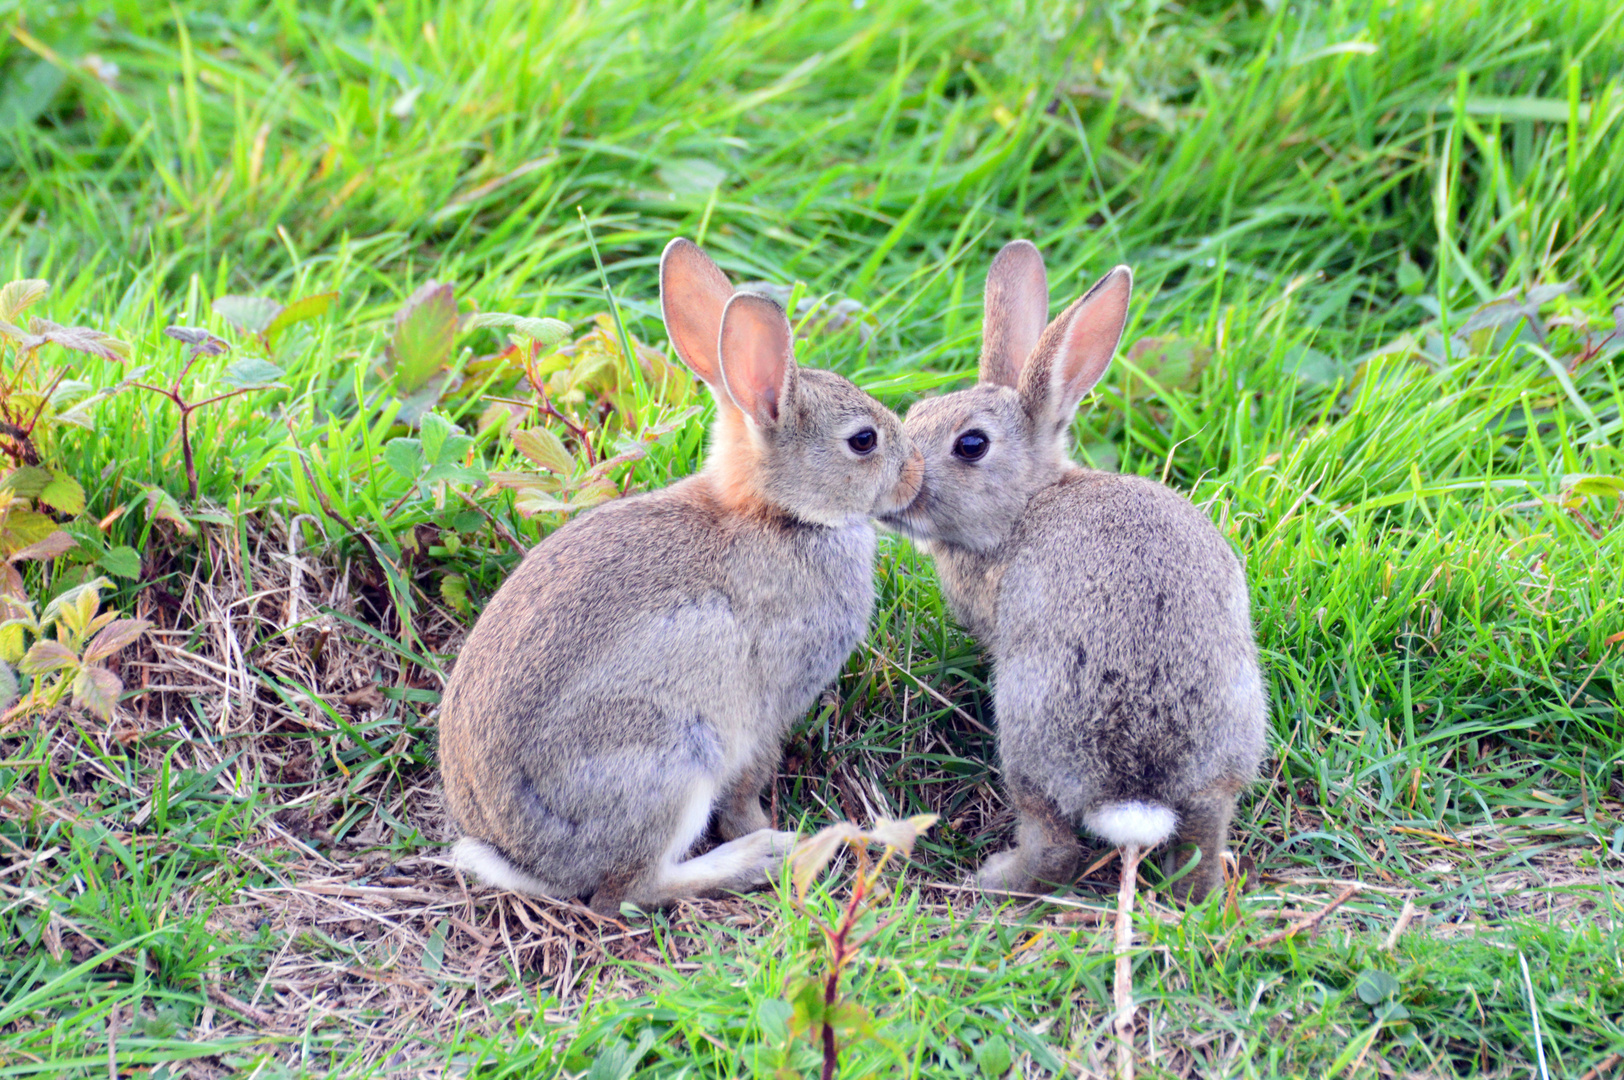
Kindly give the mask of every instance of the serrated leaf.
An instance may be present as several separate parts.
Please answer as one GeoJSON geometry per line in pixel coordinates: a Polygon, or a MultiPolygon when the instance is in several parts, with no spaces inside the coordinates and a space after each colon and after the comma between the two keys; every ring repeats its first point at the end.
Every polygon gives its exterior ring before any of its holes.
{"type": "Polygon", "coordinates": [[[275,315],[265,327],[263,333],[267,343],[273,349],[283,332],[294,325],[319,318],[329,311],[338,297],[338,292],[328,292],[301,298],[288,305],[275,315]]]}
{"type": "Polygon", "coordinates": [[[814,1028],[820,1025],[825,1012],[824,989],[818,980],[810,978],[801,982],[789,997],[791,1012],[787,1022],[791,1038],[805,1035],[814,1036],[814,1028]]]}
{"type": "Polygon", "coordinates": [[[118,546],[108,550],[96,558],[96,563],[108,572],[123,578],[132,579],[139,579],[141,568],[141,555],[134,549],[127,546],[118,546]]]}
{"type": "Polygon", "coordinates": [[[167,336],[192,346],[194,353],[201,355],[221,355],[228,351],[230,345],[203,328],[190,326],[172,325],[164,328],[162,332],[167,336]]]}
{"type": "Polygon", "coordinates": [[[422,473],[425,465],[422,444],[417,438],[401,437],[392,440],[386,444],[382,455],[385,463],[397,474],[408,480],[415,481],[422,473]]]}
{"type": "Polygon", "coordinates": [[[468,597],[467,581],[465,575],[452,573],[443,575],[440,582],[440,594],[443,600],[458,613],[467,619],[471,614],[471,607],[468,597]]]}
{"type": "Polygon", "coordinates": [[[94,579],[68,589],[50,601],[39,621],[40,625],[47,626],[57,622],[64,608],[77,606],[87,592],[92,594],[92,603],[94,607],[94,598],[101,590],[114,588],[111,580],[102,575],[94,579]]]}
{"type": "Polygon", "coordinates": [[[60,471],[52,473],[52,479],[38,494],[39,501],[71,516],[81,514],[85,508],[86,496],[83,488],[75,479],[60,471]]]}
{"type": "Polygon", "coordinates": [[[497,327],[511,329],[512,335],[534,343],[542,349],[551,349],[565,339],[571,331],[570,324],[557,319],[524,317],[495,312],[477,314],[468,320],[466,326],[468,330],[497,327]]]}
{"type": "Polygon", "coordinates": [[[0,660],[9,665],[16,665],[25,653],[24,623],[13,619],[0,626],[0,660]]]}
{"type": "Polygon", "coordinates": [[[285,388],[285,384],[278,381],[285,373],[281,368],[262,359],[249,357],[241,359],[227,366],[218,377],[219,382],[232,389],[285,388]]]}
{"type": "Polygon", "coordinates": [[[121,361],[129,354],[130,345],[93,328],[63,326],[47,320],[36,318],[30,321],[30,332],[65,348],[111,361],[121,361]]]}
{"type": "Polygon", "coordinates": [[[195,527],[182,510],[177,500],[167,490],[157,487],[147,489],[147,510],[149,519],[153,521],[167,521],[174,525],[183,535],[190,536],[195,534],[195,527]]]}
{"type": "Polygon", "coordinates": [[[56,641],[49,639],[36,641],[21,660],[17,667],[22,673],[36,676],[67,668],[78,666],[80,662],[79,657],[70,650],[56,641]]]}
{"type": "Polygon", "coordinates": [[[516,429],[511,436],[516,449],[536,464],[560,476],[568,476],[573,473],[575,461],[558,437],[546,427],[516,429]]]}
{"type": "Polygon", "coordinates": [[[850,839],[857,838],[863,834],[850,823],[842,821],[829,826],[797,844],[790,857],[792,883],[799,898],[803,899],[808,888],[842,846],[850,839]]]}
{"type": "Polygon", "coordinates": [[[215,299],[211,306],[213,311],[225,321],[243,331],[256,334],[262,333],[283,309],[281,304],[269,298],[228,295],[215,299]]]}
{"type": "Polygon", "coordinates": [[[57,529],[56,523],[48,516],[32,511],[13,507],[7,511],[0,521],[0,543],[11,553],[23,550],[44,540],[57,529]]]}
{"type": "Polygon", "coordinates": [[[85,650],[84,659],[87,664],[103,660],[115,654],[135,641],[152,626],[151,622],[141,619],[118,619],[107,624],[91,641],[85,650]]]}
{"type": "Polygon", "coordinates": [[[0,488],[26,498],[36,498],[54,478],[50,471],[36,466],[23,466],[14,470],[0,482],[0,488]]]}
{"type": "Polygon", "coordinates": [[[54,559],[75,549],[78,542],[72,535],[60,530],[51,533],[39,541],[17,551],[10,556],[10,561],[41,560],[54,559]]]}
{"type": "Polygon", "coordinates": [[[100,717],[103,721],[110,721],[123,687],[118,677],[104,667],[97,666],[84,668],[75,679],[73,686],[73,703],[100,717]]]}
{"type": "Polygon", "coordinates": [[[39,279],[21,279],[0,286],[0,322],[10,323],[15,321],[24,310],[44,297],[48,293],[49,285],[47,281],[39,279]]]}
{"type": "Polygon", "coordinates": [[[385,350],[391,364],[397,391],[403,396],[411,395],[424,386],[451,359],[457,316],[452,286],[430,280],[420,287],[409,297],[396,316],[394,335],[385,350]]]}

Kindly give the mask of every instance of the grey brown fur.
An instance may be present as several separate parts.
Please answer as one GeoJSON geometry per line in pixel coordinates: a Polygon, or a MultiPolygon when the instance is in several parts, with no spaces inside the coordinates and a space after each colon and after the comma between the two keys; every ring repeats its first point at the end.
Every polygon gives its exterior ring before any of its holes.
{"type": "Polygon", "coordinates": [[[920,477],[896,417],[842,377],[794,365],[788,321],[771,300],[733,292],[725,277],[693,244],[678,239],[662,259],[662,304],[673,344],[719,402],[706,470],[660,491],[607,503],[558,530],[532,551],[490,602],[462,650],[446,692],[440,719],[441,766],[449,808],[464,836],[454,851],[460,864],[492,884],[548,895],[588,898],[595,909],[615,913],[623,900],[646,906],[761,885],[775,870],[795,836],[773,829],[760,802],[790,725],[835,675],[867,627],[873,600],[873,515],[910,500],[920,477]],[[725,843],[698,858],[689,852],[712,824],[725,843]],[[878,435],[873,452],[858,455],[846,440],[866,427],[878,435]]]}
{"type": "Polygon", "coordinates": [[[1077,404],[1107,369],[1125,323],[1132,276],[1120,266],[1047,326],[1041,256],[1024,240],[1003,249],[989,274],[980,384],[970,389],[919,402],[908,413],[904,429],[925,460],[925,478],[913,504],[880,520],[921,542],[933,554],[948,605],[990,652],[1004,777],[1019,817],[1015,848],[991,857],[977,875],[989,892],[1018,892],[1073,879],[1082,853],[1074,829],[1082,823],[1123,846],[1157,843],[1169,829],[1200,848],[1200,863],[1174,887],[1197,900],[1222,881],[1221,856],[1237,794],[1255,776],[1264,746],[1267,702],[1256,656],[1245,576],[1237,559],[1210,520],[1183,497],[1155,481],[1081,468],[1068,457],[1067,435],[1077,404]],[[970,430],[988,437],[986,455],[973,463],[953,454],[956,441],[970,430]]]}

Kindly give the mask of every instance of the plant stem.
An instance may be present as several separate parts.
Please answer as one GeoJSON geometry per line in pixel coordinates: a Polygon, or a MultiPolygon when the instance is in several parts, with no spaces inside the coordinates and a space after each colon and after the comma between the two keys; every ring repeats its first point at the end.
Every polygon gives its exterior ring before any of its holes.
{"type": "Polygon", "coordinates": [[[1130,949],[1132,942],[1132,914],[1138,865],[1142,855],[1142,849],[1134,845],[1125,845],[1120,850],[1120,877],[1115,929],[1115,944],[1114,1003],[1116,1010],[1114,1028],[1117,1039],[1118,1080],[1134,1080],[1133,1047],[1134,1013],[1130,949]]]}
{"type": "Polygon", "coordinates": [[[198,483],[193,453],[189,436],[189,420],[191,408],[181,403],[180,435],[188,486],[188,500],[194,502],[198,499],[198,483]]]}

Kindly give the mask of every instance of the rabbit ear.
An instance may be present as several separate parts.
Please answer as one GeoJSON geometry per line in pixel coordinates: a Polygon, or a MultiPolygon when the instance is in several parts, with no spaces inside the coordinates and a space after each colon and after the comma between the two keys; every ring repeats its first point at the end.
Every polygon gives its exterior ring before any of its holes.
{"type": "Polygon", "coordinates": [[[1018,389],[1028,415],[1036,419],[1047,419],[1058,425],[1068,424],[1082,398],[1105,375],[1125,327],[1133,275],[1127,266],[1117,266],[1070,306],[1046,328],[1029,363],[1022,369],[1018,389]]]}
{"type": "Polygon", "coordinates": [[[685,238],[678,237],[669,242],[662,256],[660,266],[660,296],[663,319],[675,351],[692,371],[715,390],[722,388],[717,349],[723,310],[733,292],[733,287],[725,275],[699,247],[685,238]]]}
{"type": "Polygon", "coordinates": [[[740,292],[727,302],[722,314],[719,341],[720,364],[726,392],[742,412],[759,428],[769,428],[775,425],[795,393],[797,370],[792,350],[792,330],[783,309],[771,299],[757,294],[740,292]]]}
{"type": "Polygon", "coordinates": [[[979,374],[981,382],[1016,388],[1021,371],[1039,340],[1048,318],[1048,287],[1043,259],[1037,248],[1028,240],[1017,240],[1006,245],[995,258],[985,284],[983,343],[979,374]]]}

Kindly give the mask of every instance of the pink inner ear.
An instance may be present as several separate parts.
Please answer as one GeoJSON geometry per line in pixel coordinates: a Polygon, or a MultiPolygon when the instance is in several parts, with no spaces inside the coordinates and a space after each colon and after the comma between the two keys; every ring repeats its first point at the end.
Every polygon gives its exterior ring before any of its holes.
{"type": "Polygon", "coordinates": [[[696,375],[714,388],[722,387],[717,345],[723,310],[733,292],[733,287],[721,270],[694,243],[678,237],[668,245],[661,259],[660,284],[662,313],[669,337],[677,354],[696,375]]]}
{"type": "Polygon", "coordinates": [[[1108,369],[1125,326],[1131,289],[1131,273],[1127,267],[1117,267],[1074,305],[1074,310],[1067,313],[1070,317],[1054,376],[1061,413],[1068,413],[1100,380],[1108,369]]]}
{"type": "Polygon", "coordinates": [[[1048,320],[1048,285],[1042,256],[1030,241],[1020,240],[1006,245],[994,259],[985,285],[983,343],[979,377],[983,382],[1013,387],[1018,384],[1020,373],[1036,346],[1048,320]]]}
{"type": "Polygon", "coordinates": [[[722,375],[728,393],[741,410],[760,427],[769,426],[778,420],[784,394],[793,375],[792,332],[783,309],[766,297],[749,293],[737,293],[727,304],[722,316],[719,346],[722,375]]]}

